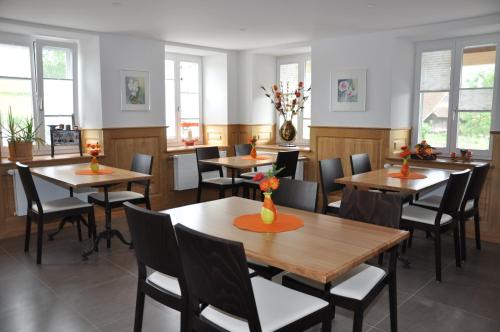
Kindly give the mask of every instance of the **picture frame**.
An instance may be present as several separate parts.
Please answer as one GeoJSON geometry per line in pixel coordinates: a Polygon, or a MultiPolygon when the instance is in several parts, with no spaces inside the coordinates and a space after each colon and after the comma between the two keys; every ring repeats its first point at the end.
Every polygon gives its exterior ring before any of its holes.
{"type": "Polygon", "coordinates": [[[367,69],[353,69],[351,70],[342,70],[334,71],[330,73],[331,96],[330,101],[330,111],[334,112],[355,111],[366,111],[366,85],[367,69]]]}
{"type": "Polygon", "coordinates": [[[121,90],[121,107],[122,111],[150,111],[150,80],[148,71],[126,70],[120,70],[121,90]]]}

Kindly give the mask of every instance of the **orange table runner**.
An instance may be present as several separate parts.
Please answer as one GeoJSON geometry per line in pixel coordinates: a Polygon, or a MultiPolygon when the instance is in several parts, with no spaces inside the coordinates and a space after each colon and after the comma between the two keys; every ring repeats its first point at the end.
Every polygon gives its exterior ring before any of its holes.
{"type": "Polygon", "coordinates": [[[271,158],[264,156],[257,156],[254,158],[250,156],[243,156],[242,159],[245,160],[268,160],[271,158]]]}
{"type": "Polygon", "coordinates": [[[399,173],[388,173],[387,176],[392,178],[407,179],[423,179],[427,178],[427,176],[423,174],[414,172],[411,172],[407,175],[409,176],[404,176],[403,174],[398,172],[399,173]]]}
{"type": "Polygon", "coordinates": [[[276,220],[271,224],[264,224],[259,213],[253,214],[242,215],[234,219],[233,224],[234,225],[239,228],[245,230],[262,233],[276,233],[290,231],[298,229],[304,226],[304,222],[297,217],[293,215],[281,213],[278,212],[276,220]]]}
{"type": "Polygon", "coordinates": [[[110,169],[100,169],[99,171],[95,172],[89,169],[83,169],[82,170],[78,170],[74,173],[76,174],[79,175],[99,175],[112,174],[114,170],[110,169]]]}

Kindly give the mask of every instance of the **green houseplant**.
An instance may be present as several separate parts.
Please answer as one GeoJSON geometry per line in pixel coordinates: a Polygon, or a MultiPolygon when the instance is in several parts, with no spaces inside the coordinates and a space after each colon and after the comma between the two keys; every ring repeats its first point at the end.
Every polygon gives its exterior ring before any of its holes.
{"type": "Polygon", "coordinates": [[[7,139],[9,150],[9,160],[14,161],[25,161],[33,159],[33,143],[37,143],[37,145],[44,144],[44,140],[38,136],[38,133],[40,126],[35,126],[33,118],[19,118],[14,116],[10,108],[9,109],[5,126],[0,120],[0,125],[1,125],[5,134],[5,138],[7,139]]]}

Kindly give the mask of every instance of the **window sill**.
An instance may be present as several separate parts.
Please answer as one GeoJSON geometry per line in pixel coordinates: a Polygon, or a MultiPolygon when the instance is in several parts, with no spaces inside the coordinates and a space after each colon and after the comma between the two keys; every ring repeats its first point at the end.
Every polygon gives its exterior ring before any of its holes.
{"type": "MultiPolygon", "coordinates": [[[[208,147],[213,146],[215,145],[207,145],[201,144],[203,145],[186,146],[182,145],[178,146],[173,146],[167,147],[166,153],[178,152],[188,152],[193,151],[197,148],[204,147],[208,147]]],[[[226,146],[217,146],[220,148],[218,149],[227,150],[228,147],[226,146]]]]}
{"type": "Polygon", "coordinates": [[[299,145],[292,147],[281,146],[277,144],[272,144],[268,145],[257,145],[257,150],[267,150],[286,151],[293,151],[297,150],[301,152],[311,152],[311,150],[310,146],[304,145],[299,145]]]}

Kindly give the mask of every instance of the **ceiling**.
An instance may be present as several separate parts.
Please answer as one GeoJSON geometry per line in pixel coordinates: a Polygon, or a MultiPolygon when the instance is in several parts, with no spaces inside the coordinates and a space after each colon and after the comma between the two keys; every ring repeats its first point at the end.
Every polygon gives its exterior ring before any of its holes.
{"type": "Polygon", "coordinates": [[[496,13],[500,13],[500,0],[298,0],[113,0],[0,0],[0,17],[18,20],[102,32],[119,33],[150,37],[174,42],[228,49],[253,49],[282,44],[295,43],[314,39],[372,31],[392,29],[474,17],[496,13]]]}

